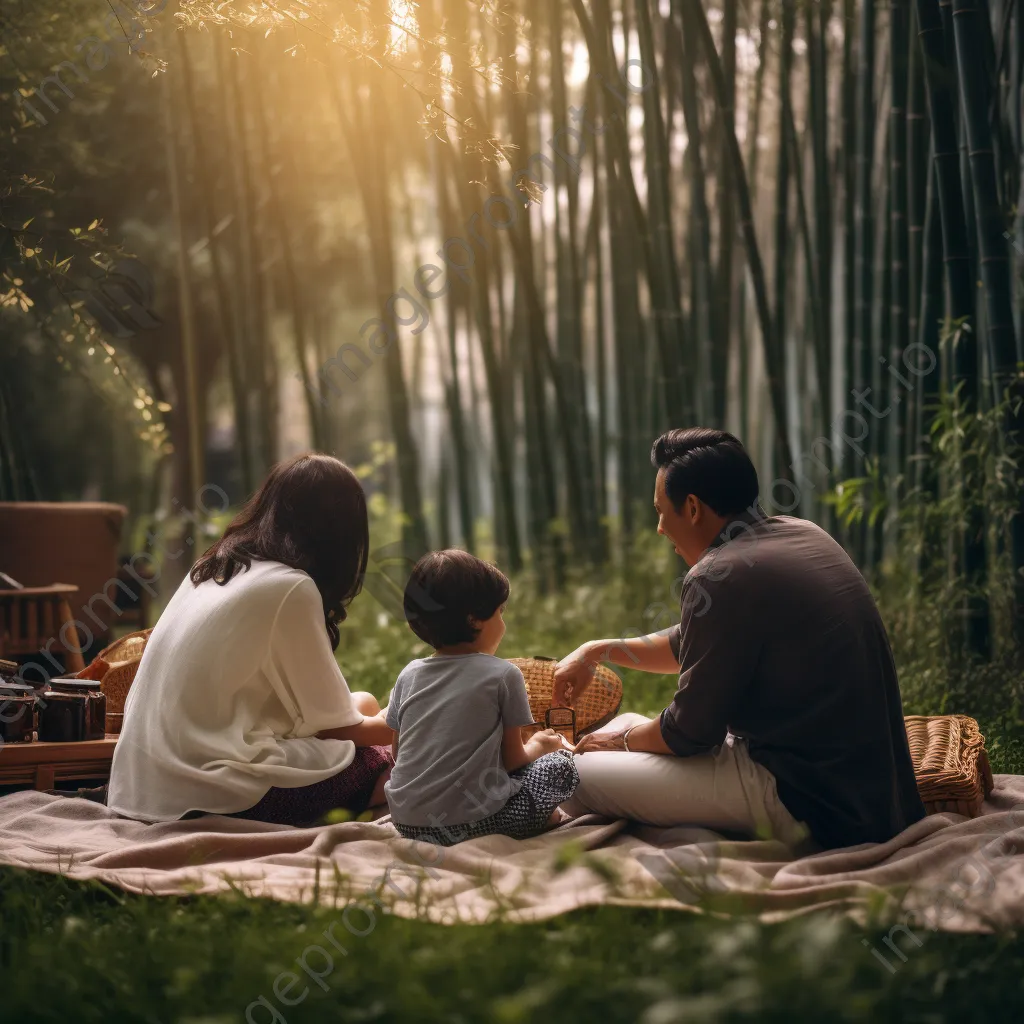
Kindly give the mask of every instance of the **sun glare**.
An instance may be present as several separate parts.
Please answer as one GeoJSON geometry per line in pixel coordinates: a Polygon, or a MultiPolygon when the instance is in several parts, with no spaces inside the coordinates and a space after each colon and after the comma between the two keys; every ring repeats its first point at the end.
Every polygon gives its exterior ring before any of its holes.
{"type": "Polygon", "coordinates": [[[417,31],[417,22],[415,14],[415,4],[407,0],[389,0],[389,12],[391,25],[389,45],[392,52],[403,53],[409,48],[410,34],[417,31]]]}

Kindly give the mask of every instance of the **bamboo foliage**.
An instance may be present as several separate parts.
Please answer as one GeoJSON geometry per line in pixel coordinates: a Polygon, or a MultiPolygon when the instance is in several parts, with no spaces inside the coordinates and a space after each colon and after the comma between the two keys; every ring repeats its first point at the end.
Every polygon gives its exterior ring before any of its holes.
{"type": "MultiPolygon", "coordinates": [[[[432,329],[444,332],[431,351],[439,374],[445,432],[434,470],[424,470],[405,408],[412,403],[399,358],[387,363],[385,392],[396,446],[398,494],[410,521],[426,520],[420,493],[438,494],[437,526],[477,546],[476,518],[489,502],[499,558],[515,569],[528,562],[557,586],[564,574],[566,555],[596,565],[606,556],[604,516],[613,514],[623,553],[638,522],[638,503],[649,499],[645,452],[653,432],[697,417],[771,439],[771,460],[761,471],[794,487],[805,478],[809,446],[816,492],[841,473],[877,476],[888,522],[884,549],[878,520],[864,521],[846,537],[867,568],[898,549],[899,509],[910,493],[937,487],[922,467],[945,360],[961,417],[994,402],[1011,380],[1019,347],[1015,292],[1007,236],[1009,196],[1020,188],[1022,19],[1016,4],[999,2],[990,11],[972,0],[739,4],[733,0],[571,0],[567,10],[538,0],[502,0],[498,5],[424,3],[417,10],[406,66],[419,62],[437,83],[428,120],[444,122],[423,147],[406,154],[402,182],[421,174],[435,199],[439,238],[457,238],[490,197],[511,197],[518,210],[509,227],[473,239],[471,272],[454,274],[432,329]],[[909,352],[936,356],[920,381],[907,377],[909,352]],[[841,443],[852,417],[868,422],[868,436],[841,443]],[[972,260],[977,259],[984,302],[976,311],[972,260]],[[741,36],[756,43],[756,61],[741,61],[741,36]],[[766,398],[767,422],[755,422],[750,401],[766,398]],[[822,438],[834,452],[831,468],[813,453],[822,438]],[[488,468],[492,489],[476,488],[475,466],[488,468]],[[741,243],[745,269],[734,273],[735,245],[741,243]]],[[[363,195],[378,301],[385,304],[401,272],[395,267],[400,232],[387,213],[388,133],[373,133],[352,84],[344,87],[350,162],[363,195]]],[[[984,521],[974,518],[951,549],[951,571],[983,591],[987,562],[984,521]]],[[[383,122],[385,95],[350,35],[355,54],[338,78],[356,84],[383,122]]],[[[968,610],[967,648],[985,650],[986,612],[977,601],[968,610]]],[[[235,172],[239,221],[235,247],[251,236],[243,168],[235,172]]],[[[245,301],[223,306],[228,334],[249,333],[250,312],[245,301]]],[[[828,507],[800,496],[803,510],[829,523],[828,507]]],[[[390,45],[376,36],[379,69],[390,70],[390,45]]],[[[242,154],[247,132],[230,134],[231,152],[242,154]]],[[[233,259],[246,283],[252,279],[244,252],[233,259]]],[[[368,8],[367,25],[398,8],[368,8]]],[[[297,354],[312,345],[296,321],[297,354]]]]}
{"type": "MultiPolygon", "coordinates": [[[[659,431],[700,421],[738,431],[757,459],[766,505],[836,525],[841,503],[856,493],[860,515],[843,516],[842,539],[869,574],[902,553],[905,509],[924,494],[958,511],[940,558],[951,584],[968,584],[962,645],[977,656],[989,650],[999,613],[985,595],[1006,540],[967,490],[992,483],[966,450],[934,473],[936,408],[955,399],[957,437],[1017,388],[1024,318],[1024,14],[1020,0],[574,0],[562,5],[526,0],[339,3],[309,0],[306,18],[233,3],[182,9],[184,30],[167,46],[175,128],[165,141],[178,197],[164,233],[185,252],[167,272],[180,299],[166,352],[128,343],[172,403],[174,477],[181,483],[208,459],[210,396],[228,396],[234,488],[248,492],[273,460],[305,443],[363,464],[383,440],[391,461],[369,483],[396,503],[411,547],[450,539],[556,588],[582,567],[629,559],[635,534],[650,522],[650,443],[659,431]],[[336,351],[360,345],[362,367],[339,389],[336,351]],[[413,259],[435,270],[436,292],[425,294],[413,259]]],[[[1009,529],[1011,561],[1024,563],[1024,509],[1009,529]]],[[[1008,451],[1022,427],[1016,412],[1003,419],[1000,442],[1008,451]]],[[[1,457],[5,493],[16,486],[10,444],[1,457]]]]}

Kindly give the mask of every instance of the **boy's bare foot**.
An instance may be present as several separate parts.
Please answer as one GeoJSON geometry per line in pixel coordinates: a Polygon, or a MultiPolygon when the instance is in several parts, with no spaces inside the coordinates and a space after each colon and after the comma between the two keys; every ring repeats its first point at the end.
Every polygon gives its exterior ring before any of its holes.
{"type": "Polygon", "coordinates": [[[571,819],[572,816],[565,812],[558,806],[552,813],[548,820],[548,827],[555,827],[571,819]]]}

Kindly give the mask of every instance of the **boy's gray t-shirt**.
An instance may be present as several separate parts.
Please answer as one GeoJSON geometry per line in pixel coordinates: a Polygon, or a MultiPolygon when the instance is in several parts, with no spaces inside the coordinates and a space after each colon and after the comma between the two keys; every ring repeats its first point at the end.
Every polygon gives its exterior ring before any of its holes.
{"type": "Polygon", "coordinates": [[[508,662],[487,654],[437,655],[409,663],[396,680],[385,721],[399,735],[397,761],[385,790],[393,819],[404,826],[445,826],[475,823],[495,813],[521,788],[521,782],[511,778],[503,768],[501,747],[504,729],[533,723],[524,679],[519,669],[508,662]]]}

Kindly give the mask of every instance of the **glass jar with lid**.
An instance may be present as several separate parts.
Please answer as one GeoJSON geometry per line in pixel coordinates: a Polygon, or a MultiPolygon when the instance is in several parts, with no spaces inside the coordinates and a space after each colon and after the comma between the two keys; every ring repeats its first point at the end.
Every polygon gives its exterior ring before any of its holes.
{"type": "Polygon", "coordinates": [[[104,738],[106,700],[99,681],[55,678],[50,680],[48,687],[40,696],[38,737],[40,741],[57,742],[74,742],[104,738]]]}
{"type": "Polygon", "coordinates": [[[6,677],[0,679],[0,743],[25,743],[32,742],[34,737],[36,695],[33,687],[6,677]]]}

